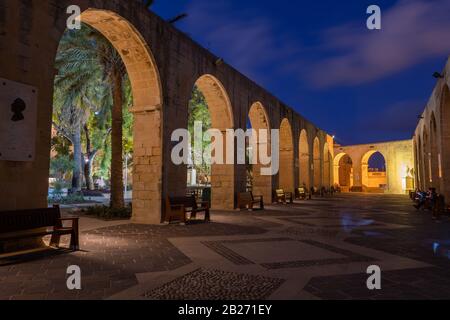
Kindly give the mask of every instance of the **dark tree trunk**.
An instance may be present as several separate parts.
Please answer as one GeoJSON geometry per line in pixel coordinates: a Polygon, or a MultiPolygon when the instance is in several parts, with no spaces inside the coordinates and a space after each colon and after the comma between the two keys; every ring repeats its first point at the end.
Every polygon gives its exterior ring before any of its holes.
{"type": "Polygon", "coordinates": [[[86,185],[87,190],[91,191],[95,189],[93,178],[93,164],[97,151],[93,150],[91,144],[89,128],[85,124],[84,129],[85,136],[86,142],[86,151],[85,155],[84,174],[86,185]]]}
{"type": "Polygon", "coordinates": [[[82,163],[83,159],[82,155],[81,134],[81,129],[79,125],[73,136],[73,145],[74,151],[73,149],[74,165],[72,183],[72,193],[73,193],[81,191],[82,183],[82,163]]]}
{"type": "Polygon", "coordinates": [[[111,208],[119,209],[125,207],[124,196],[123,173],[123,100],[122,83],[123,79],[121,73],[116,69],[113,73],[112,95],[113,95],[112,121],[111,140],[111,151],[112,155],[111,162],[111,208]]]}
{"type": "Polygon", "coordinates": [[[91,191],[95,189],[95,187],[93,177],[93,163],[95,159],[95,153],[94,155],[90,154],[92,155],[86,155],[86,160],[84,168],[84,173],[86,184],[86,188],[91,191]]]}

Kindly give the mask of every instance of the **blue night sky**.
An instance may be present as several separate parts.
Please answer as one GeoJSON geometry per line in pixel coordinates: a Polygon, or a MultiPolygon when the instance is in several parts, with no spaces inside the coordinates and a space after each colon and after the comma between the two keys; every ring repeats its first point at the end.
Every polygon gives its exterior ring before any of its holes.
{"type": "Polygon", "coordinates": [[[188,13],[189,17],[175,24],[178,28],[262,86],[321,128],[336,136],[337,141],[343,144],[353,144],[411,138],[417,122],[417,117],[426,105],[436,81],[432,76],[433,72],[442,71],[450,51],[450,0],[409,0],[295,1],[281,0],[275,1],[257,0],[156,0],[152,10],[164,18],[170,18],[180,13],[188,13]],[[366,28],[366,8],[372,4],[380,5],[382,12],[382,31],[371,31],[366,28]]]}

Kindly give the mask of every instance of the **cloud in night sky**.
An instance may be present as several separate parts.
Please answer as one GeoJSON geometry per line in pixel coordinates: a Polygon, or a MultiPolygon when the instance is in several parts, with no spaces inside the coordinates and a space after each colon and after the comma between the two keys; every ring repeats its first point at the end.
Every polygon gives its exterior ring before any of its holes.
{"type": "Polygon", "coordinates": [[[317,87],[326,87],[338,85],[356,85],[377,80],[404,70],[427,59],[445,55],[450,52],[450,1],[446,0],[431,1],[427,0],[402,0],[390,9],[382,12],[382,31],[372,31],[362,28],[360,24],[349,24],[328,29],[323,33],[321,50],[331,52],[332,56],[313,65],[311,69],[310,78],[317,87]]]}
{"type": "Polygon", "coordinates": [[[188,7],[189,17],[186,22],[188,31],[194,35],[202,34],[204,45],[214,53],[221,53],[226,61],[243,73],[252,78],[264,79],[264,71],[265,67],[272,64],[283,65],[285,61],[292,60],[300,50],[298,44],[277,31],[274,21],[257,14],[252,15],[247,12],[239,12],[232,9],[224,0],[214,1],[192,1],[188,7]]]}

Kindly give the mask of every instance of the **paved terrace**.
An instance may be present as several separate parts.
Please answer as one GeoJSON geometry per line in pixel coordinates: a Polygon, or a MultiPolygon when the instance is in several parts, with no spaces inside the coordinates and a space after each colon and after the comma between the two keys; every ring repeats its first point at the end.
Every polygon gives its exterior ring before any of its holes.
{"type": "Polygon", "coordinates": [[[0,299],[437,299],[450,297],[450,231],[448,217],[440,223],[433,222],[429,213],[415,211],[407,197],[382,195],[339,195],[334,197],[296,203],[292,205],[273,205],[264,211],[246,212],[212,212],[213,222],[208,224],[158,226],[134,225],[126,221],[106,222],[89,218],[82,218],[82,252],[50,254],[31,256],[29,261],[18,264],[0,266],[0,299]],[[66,267],[74,264],[80,266],[82,271],[82,291],[68,291],[66,287],[66,267]],[[374,263],[382,268],[382,291],[369,291],[366,286],[366,268],[374,263]]]}

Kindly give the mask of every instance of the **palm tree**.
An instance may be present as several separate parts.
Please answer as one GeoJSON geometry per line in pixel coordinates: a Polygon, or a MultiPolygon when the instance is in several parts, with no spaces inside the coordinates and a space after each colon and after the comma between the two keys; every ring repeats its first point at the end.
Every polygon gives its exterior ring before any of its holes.
{"type": "MultiPolygon", "coordinates": [[[[61,43],[57,60],[57,66],[59,73],[56,83],[57,87],[61,86],[69,97],[77,97],[82,102],[94,109],[105,107],[105,102],[112,101],[110,105],[112,122],[111,127],[111,208],[124,208],[123,177],[123,136],[122,132],[123,122],[123,108],[125,103],[124,90],[127,75],[125,66],[119,54],[112,46],[106,38],[87,25],[83,25],[81,31],[68,31],[67,38],[61,43]],[[97,90],[93,88],[98,88],[98,95],[101,106],[95,104],[95,99],[90,99],[91,95],[87,95],[84,90],[97,90]]],[[[76,140],[83,126],[80,120],[76,140]]],[[[78,177],[78,168],[74,172],[78,177]]],[[[76,162],[81,163],[77,156],[76,162]]],[[[76,99],[66,98],[72,101],[76,99]]]]}

